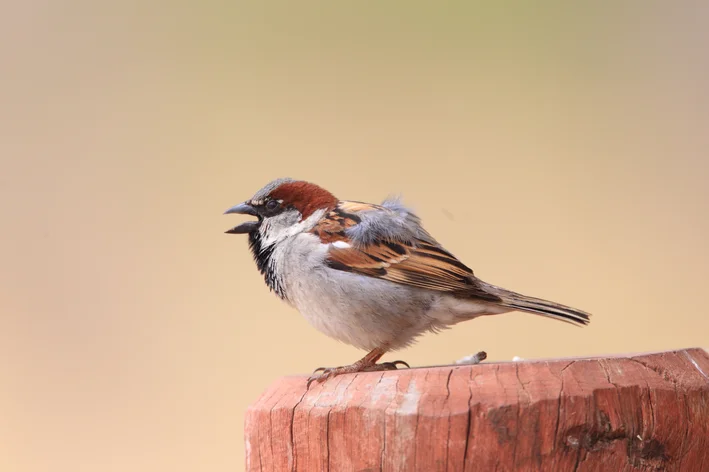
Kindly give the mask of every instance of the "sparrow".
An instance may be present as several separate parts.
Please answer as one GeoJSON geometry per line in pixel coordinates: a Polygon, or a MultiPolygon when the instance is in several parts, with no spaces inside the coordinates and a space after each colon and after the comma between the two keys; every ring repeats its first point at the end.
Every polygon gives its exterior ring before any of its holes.
{"type": "Polygon", "coordinates": [[[230,234],[246,234],[254,260],[268,287],[281,299],[298,310],[316,329],[333,338],[368,352],[364,357],[350,365],[316,369],[309,381],[322,381],[346,373],[392,370],[407,364],[402,361],[376,363],[385,353],[409,346],[423,333],[440,331],[461,322],[488,315],[495,315],[518,310],[578,325],[588,325],[590,313],[554,302],[527,296],[487,283],[476,277],[471,269],[435,240],[423,227],[420,219],[398,199],[388,199],[379,205],[338,199],[333,194],[313,183],[281,177],[268,183],[250,199],[226,210],[225,214],[243,214],[257,217],[225,231],[230,234]]]}

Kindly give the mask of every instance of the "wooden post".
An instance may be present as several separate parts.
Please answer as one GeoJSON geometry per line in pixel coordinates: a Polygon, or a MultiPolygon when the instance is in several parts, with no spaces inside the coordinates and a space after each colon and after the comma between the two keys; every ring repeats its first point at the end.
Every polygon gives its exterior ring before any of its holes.
{"type": "Polygon", "coordinates": [[[670,352],[605,358],[548,360],[406,369],[388,372],[344,375],[306,389],[306,376],[285,377],[275,381],[247,411],[245,434],[247,471],[515,471],[709,471],[709,353],[697,348],[670,352]]]}

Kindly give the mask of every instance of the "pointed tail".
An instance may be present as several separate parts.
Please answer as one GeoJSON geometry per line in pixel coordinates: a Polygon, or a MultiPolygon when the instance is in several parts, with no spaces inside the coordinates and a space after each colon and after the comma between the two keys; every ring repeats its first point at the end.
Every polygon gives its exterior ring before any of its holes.
{"type": "Polygon", "coordinates": [[[577,325],[588,325],[590,321],[590,314],[581,310],[550,301],[532,297],[513,292],[487,283],[483,283],[485,291],[495,295],[502,300],[496,304],[516,310],[527,312],[555,319],[577,325]]]}

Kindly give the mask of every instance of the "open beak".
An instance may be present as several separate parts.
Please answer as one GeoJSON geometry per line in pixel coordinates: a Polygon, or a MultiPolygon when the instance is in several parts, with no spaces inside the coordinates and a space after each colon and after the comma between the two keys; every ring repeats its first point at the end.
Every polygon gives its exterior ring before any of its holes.
{"type": "Polygon", "coordinates": [[[227,209],[224,214],[245,214],[259,217],[258,221],[247,221],[226,231],[229,234],[243,234],[252,232],[257,230],[261,223],[261,219],[255,209],[248,203],[244,202],[227,209]]]}

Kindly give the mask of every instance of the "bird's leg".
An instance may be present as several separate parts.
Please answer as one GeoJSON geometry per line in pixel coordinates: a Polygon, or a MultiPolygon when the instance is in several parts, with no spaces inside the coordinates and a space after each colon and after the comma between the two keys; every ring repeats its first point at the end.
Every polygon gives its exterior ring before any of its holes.
{"type": "Polygon", "coordinates": [[[339,375],[348,373],[382,371],[389,370],[396,370],[400,364],[409,367],[406,362],[402,361],[387,362],[378,364],[376,363],[385,353],[387,349],[381,348],[376,348],[370,352],[361,359],[350,365],[331,368],[320,368],[316,369],[308,380],[308,388],[313,381],[320,383],[328,379],[339,375]],[[316,375],[319,372],[323,373],[316,375]]]}

